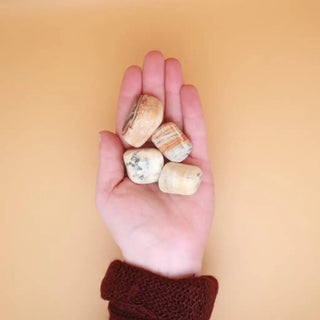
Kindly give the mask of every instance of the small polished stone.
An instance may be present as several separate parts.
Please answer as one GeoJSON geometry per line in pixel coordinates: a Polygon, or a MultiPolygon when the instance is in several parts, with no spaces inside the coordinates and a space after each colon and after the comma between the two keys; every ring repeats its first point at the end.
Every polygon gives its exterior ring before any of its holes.
{"type": "Polygon", "coordinates": [[[164,163],[164,158],[160,151],[154,148],[142,148],[138,149],[130,149],[125,152],[123,156],[124,161],[129,179],[133,182],[139,184],[147,184],[157,182],[159,178],[160,173],[164,163]]]}
{"type": "Polygon", "coordinates": [[[165,164],[161,172],[158,183],[159,187],[162,192],[183,195],[191,195],[196,193],[201,183],[203,174],[201,169],[199,167],[181,163],[169,162],[165,164]]]}
{"type": "Polygon", "coordinates": [[[191,142],[175,123],[171,122],[163,124],[156,130],[151,139],[154,144],[164,155],[168,160],[176,162],[180,162],[184,160],[188,157],[192,150],[192,146],[191,142]]]}
{"type": "Polygon", "coordinates": [[[139,96],[135,102],[129,115],[123,127],[122,131],[122,135],[124,139],[128,144],[137,148],[143,145],[151,136],[161,123],[163,119],[164,107],[160,100],[153,96],[144,94],[139,96]]]}

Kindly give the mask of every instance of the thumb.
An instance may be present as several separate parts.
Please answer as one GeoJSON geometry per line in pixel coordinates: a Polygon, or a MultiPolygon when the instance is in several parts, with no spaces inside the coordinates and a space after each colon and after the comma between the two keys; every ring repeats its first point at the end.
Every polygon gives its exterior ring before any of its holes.
{"type": "Polygon", "coordinates": [[[99,195],[108,195],[114,188],[124,177],[124,171],[123,156],[124,148],[121,141],[117,135],[111,132],[107,131],[101,131],[99,134],[100,143],[99,144],[99,166],[97,180],[97,196],[99,199],[99,195]]]}

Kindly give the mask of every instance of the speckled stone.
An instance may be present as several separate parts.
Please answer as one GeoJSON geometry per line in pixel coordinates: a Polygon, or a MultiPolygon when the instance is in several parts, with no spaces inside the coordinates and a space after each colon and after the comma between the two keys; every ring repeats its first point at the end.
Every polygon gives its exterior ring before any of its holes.
{"type": "Polygon", "coordinates": [[[163,119],[164,107],[160,100],[155,97],[148,95],[144,94],[139,96],[134,105],[123,127],[122,131],[122,135],[125,141],[132,146],[137,148],[141,146],[149,139],[152,134],[158,127],[161,123],[163,119]]]}
{"type": "Polygon", "coordinates": [[[184,160],[188,157],[192,150],[192,145],[190,140],[186,136],[178,127],[175,123],[169,122],[161,125],[155,132],[152,136],[151,140],[155,145],[164,155],[168,160],[176,162],[180,162],[184,160]]]}
{"type": "Polygon", "coordinates": [[[202,170],[198,167],[190,165],[179,163],[169,162],[165,164],[161,172],[158,183],[159,187],[162,192],[183,195],[191,195],[197,192],[198,189],[202,180],[202,170]]]}
{"type": "Polygon", "coordinates": [[[159,178],[160,173],[164,163],[164,158],[160,151],[154,148],[142,148],[138,149],[130,149],[125,152],[123,156],[124,161],[129,179],[135,183],[140,184],[147,184],[157,182],[159,178]]]}

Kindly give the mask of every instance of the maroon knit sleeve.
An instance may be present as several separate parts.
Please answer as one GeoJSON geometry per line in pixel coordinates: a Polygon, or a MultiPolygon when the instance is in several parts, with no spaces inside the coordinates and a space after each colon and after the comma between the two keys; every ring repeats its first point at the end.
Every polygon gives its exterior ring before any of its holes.
{"type": "Polygon", "coordinates": [[[109,302],[110,320],[121,320],[125,319],[136,320],[189,320],[193,319],[202,320],[209,320],[218,290],[218,281],[212,276],[189,277],[180,279],[174,279],[161,276],[139,267],[128,264],[119,260],[116,260],[111,263],[101,284],[101,297],[109,302]]]}

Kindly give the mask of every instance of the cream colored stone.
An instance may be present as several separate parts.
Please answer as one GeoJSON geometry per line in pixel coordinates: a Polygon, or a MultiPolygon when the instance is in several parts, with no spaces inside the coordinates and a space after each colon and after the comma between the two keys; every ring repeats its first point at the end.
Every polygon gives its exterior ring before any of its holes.
{"type": "Polygon", "coordinates": [[[141,146],[149,139],[152,134],[158,127],[161,123],[163,119],[164,107],[160,100],[155,97],[148,95],[144,94],[139,96],[134,105],[123,127],[122,134],[125,141],[132,146],[137,147],[137,148],[141,146]]]}
{"type": "Polygon", "coordinates": [[[162,168],[164,163],[164,158],[160,151],[154,148],[141,148],[139,149],[130,149],[125,152],[123,156],[124,161],[129,179],[135,183],[140,184],[147,184],[157,182],[162,168]]]}
{"type": "Polygon", "coordinates": [[[198,189],[202,180],[202,170],[198,167],[190,165],[179,163],[169,162],[165,164],[161,172],[158,183],[161,191],[166,193],[170,193],[184,195],[191,195],[195,193],[198,189]]]}
{"type": "Polygon", "coordinates": [[[164,155],[168,160],[176,162],[180,162],[186,159],[192,150],[192,145],[190,140],[186,136],[178,127],[175,123],[169,122],[161,125],[155,132],[152,136],[151,140],[155,145],[164,155]]]}

